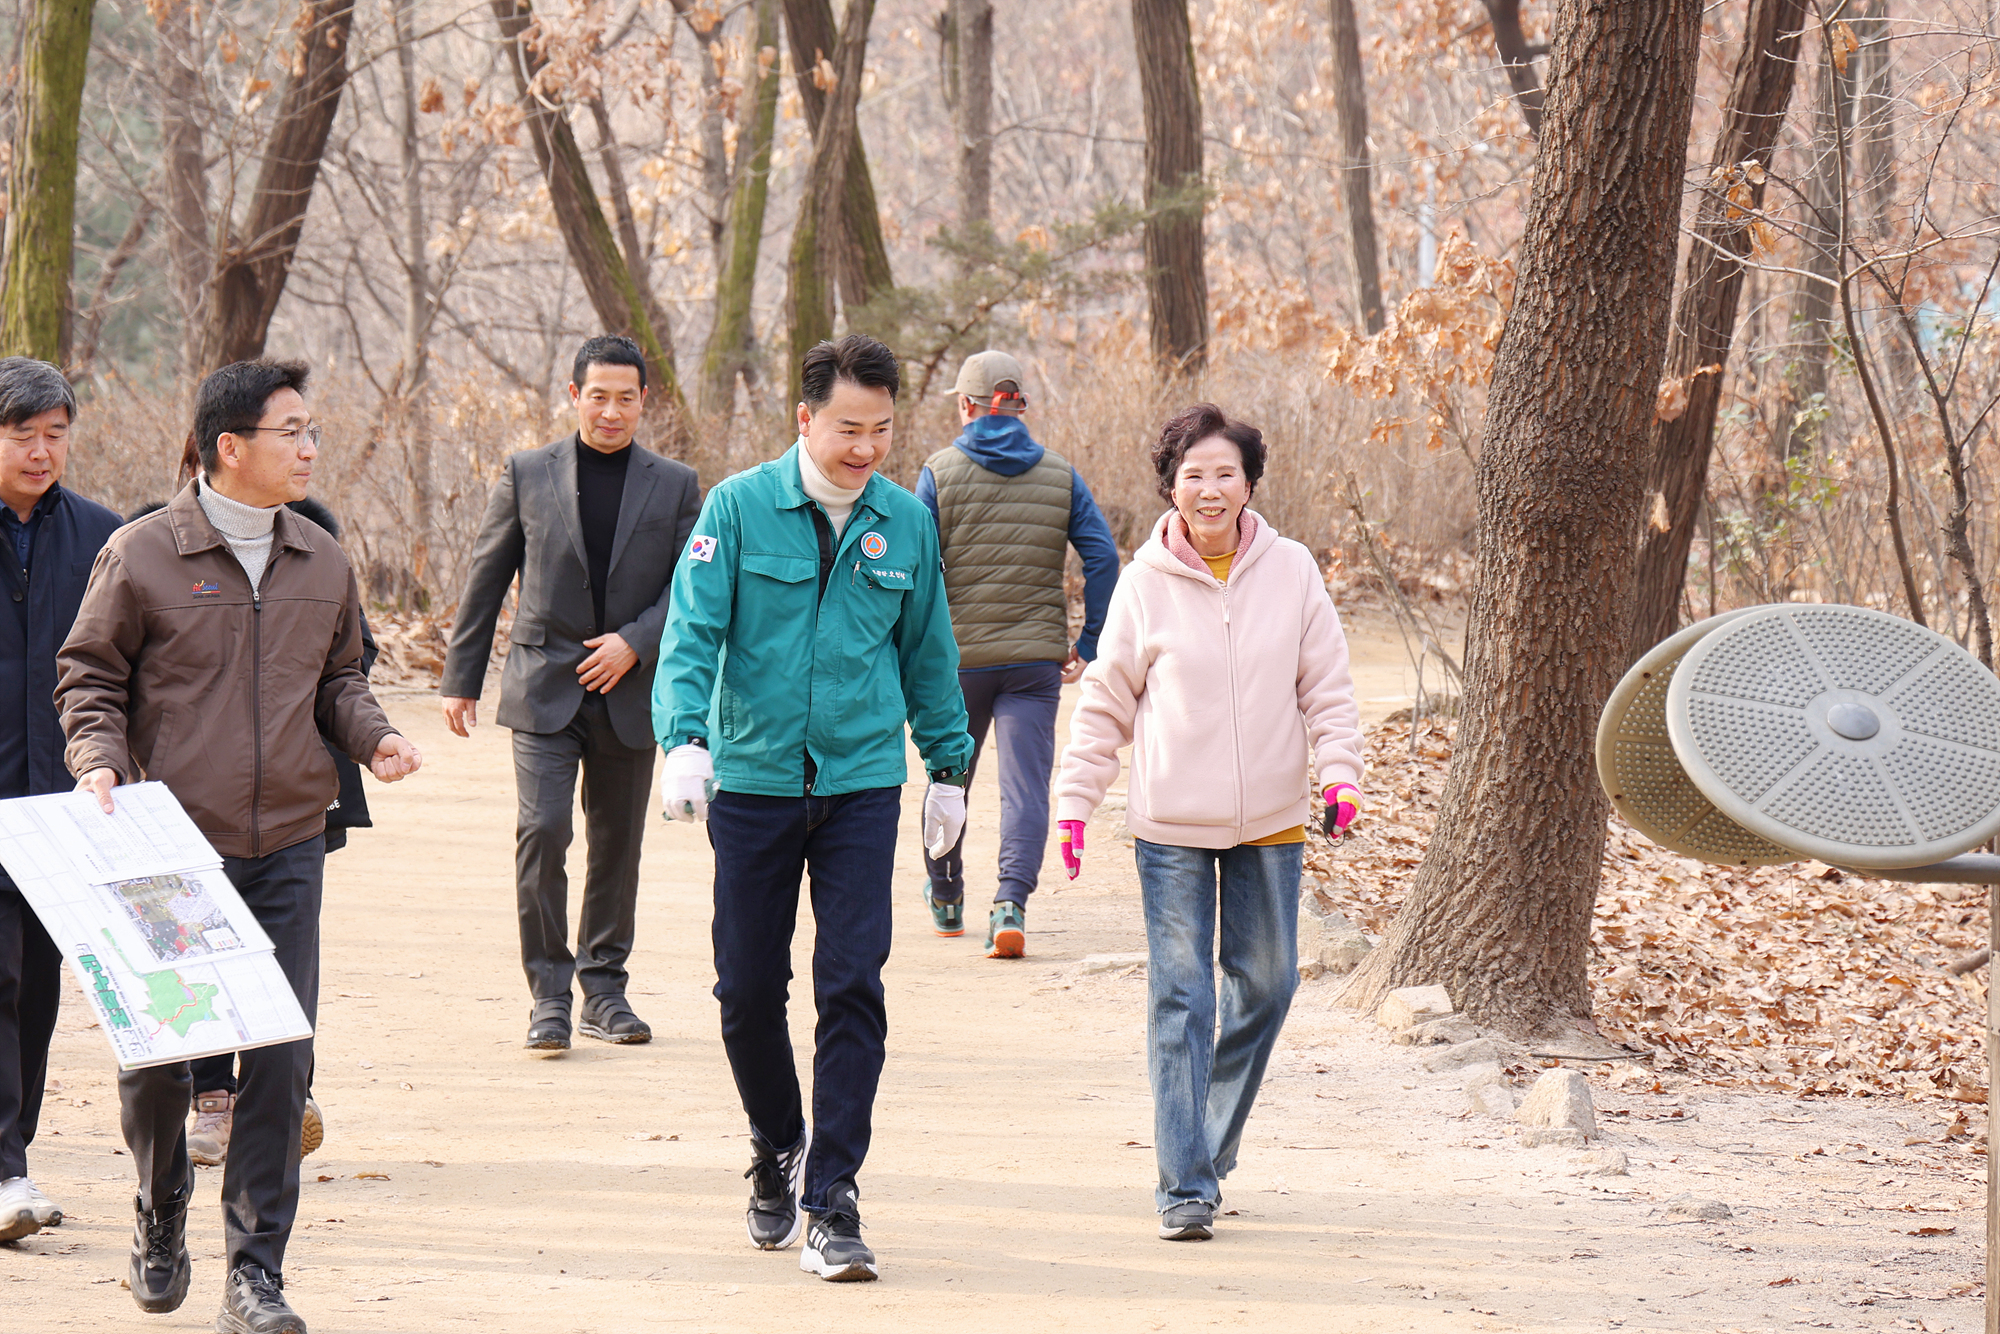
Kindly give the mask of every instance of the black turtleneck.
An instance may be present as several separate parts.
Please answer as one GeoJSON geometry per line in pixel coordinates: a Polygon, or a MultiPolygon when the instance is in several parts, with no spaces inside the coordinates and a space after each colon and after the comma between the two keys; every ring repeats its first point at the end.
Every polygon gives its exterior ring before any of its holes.
{"type": "Polygon", "coordinates": [[[597,635],[605,633],[606,591],[610,561],[629,460],[630,444],[608,455],[578,440],[577,452],[578,502],[597,635]]]}

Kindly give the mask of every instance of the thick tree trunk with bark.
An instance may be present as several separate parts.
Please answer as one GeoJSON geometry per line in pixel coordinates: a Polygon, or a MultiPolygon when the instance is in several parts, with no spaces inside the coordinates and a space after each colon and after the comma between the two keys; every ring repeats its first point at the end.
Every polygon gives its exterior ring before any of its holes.
{"type": "Polygon", "coordinates": [[[1188,0],[1132,0],[1132,17],[1140,76],[1145,129],[1146,217],[1144,232],[1152,353],[1165,371],[1176,374],[1196,369],[1205,364],[1208,336],[1203,229],[1203,154],[1201,109],[1188,12],[1188,0]]]}
{"type": "Polygon", "coordinates": [[[1737,171],[1746,161],[1767,169],[1794,87],[1802,31],[1809,15],[1808,0],[1751,0],[1741,48],[1712,156],[1710,182],[1698,210],[1664,368],[1665,378],[1688,377],[1685,406],[1677,418],[1653,424],[1649,494],[1658,495],[1667,526],[1649,523],[1643,531],[1637,560],[1631,653],[1635,658],[1677,630],[1688,555],[1703,501],[1725,366],[1729,357],[1747,258],[1752,250],[1751,210],[1761,208],[1765,191],[1762,173],[1737,171]]]}
{"type": "Polygon", "coordinates": [[[992,0],[953,0],[952,8],[958,56],[959,92],[955,109],[959,152],[958,179],[960,227],[969,235],[976,229],[990,227],[992,141],[991,136],[992,70],[994,23],[992,0]]]}
{"type": "Polygon", "coordinates": [[[1537,77],[1533,64],[1536,52],[1528,45],[1520,21],[1520,0],[1484,0],[1497,51],[1531,136],[1540,137],[1546,94],[1537,77]]]}
{"type": "Polygon", "coordinates": [[[68,366],[71,336],[71,286],[79,121],[94,7],[90,0],[33,0],[25,21],[4,238],[4,262],[0,262],[0,351],[68,366]]]}
{"type": "MultiPolygon", "coordinates": [[[[608,108],[601,97],[592,97],[589,106],[599,138],[599,157],[619,241],[626,264],[649,321],[670,357],[673,351],[669,320],[651,285],[649,249],[640,232],[620,160],[618,144],[608,108]]],[[[712,62],[705,62],[705,67],[712,68],[712,62]]]]}
{"type": "Polygon", "coordinates": [[[182,0],[159,11],[157,59],[163,95],[162,126],[165,203],[165,238],[173,288],[183,319],[179,358],[183,376],[200,372],[202,340],[207,322],[207,298],[215,251],[209,223],[207,166],[200,114],[203,101],[201,58],[192,3],[182,0]]]}
{"type": "Polygon", "coordinates": [[[387,406],[406,447],[411,531],[411,584],[418,590],[426,588],[436,511],[431,424],[423,405],[428,391],[429,336],[434,315],[427,250],[429,238],[421,145],[419,84],[416,69],[416,0],[395,0],[390,14],[396,46],[399,100],[403,263],[405,288],[400,360],[387,406]]]}
{"type": "Polygon", "coordinates": [[[1822,430],[1815,402],[1826,392],[1828,360],[1841,323],[1836,310],[1839,233],[1843,180],[1848,168],[1846,145],[1852,110],[1852,61],[1847,74],[1837,70],[1830,58],[1821,60],[1810,149],[1817,155],[1807,186],[1797,267],[1789,308],[1791,356],[1784,378],[1783,398],[1773,415],[1772,464],[1775,485],[1782,487],[1782,472],[1788,460],[1812,448],[1822,430]]]}
{"type": "Polygon", "coordinates": [[[853,162],[852,145],[859,140],[856,117],[874,0],[849,0],[843,28],[832,60],[833,86],[825,101],[814,138],[813,159],[795,230],[790,259],[789,292],[793,397],[797,398],[799,365],[809,348],[833,335],[834,295],[831,277],[842,271],[843,257],[856,253],[845,234],[847,183],[853,162]]]}
{"type": "MultiPolygon", "coordinates": [[[[856,132],[852,137],[845,173],[840,219],[841,241],[837,270],[824,281],[837,284],[841,302],[848,308],[860,307],[891,290],[894,284],[862,137],[856,132]]],[[[814,71],[822,58],[834,67],[841,34],[835,20],[831,0],[782,0],[794,69],[808,125],[816,143],[829,96],[815,80],[814,71]]]]}
{"type": "Polygon", "coordinates": [[[1435,837],[1385,942],[1353,974],[1345,999],[1369,1006],[1389,987],[1437,983],[1474,1020],[1516,1033],[1585,1037],[1592,1032],[1585,967],[1608,808],[1592,769],[1596,716],[1626,662],[1632,556],[1667,328],[1702,7],[1698,0],[1564,0],[1558,9],[1547,104],[1518,265],[1517,295],[1496,354],[1477,480],[1480,539],[1463,715],[1435,837]]]}
{"type": "Polygon", "coordinates": [[[1329,0],[1334,68],[1336,121],[1340,140],[1339,151],[1340,192],[1348,215],[1350,248],[1358,320],[1368,335],[1382,331],[1384,321],[1375,224],[1372,212],[1372,178],[1368,136],[1367,92],[1360,51],[1360,33],[1353,0],[1329,0]]]}
{"type": "Polygon", "coordinates": [[[567,251],[604,332],[633,337],[648,362],[650,398],[667,415],[661,439],[670,455],[684,455],[691,440],[687,409],[675,371],[670,330],[654,327],[642,295],[607,222],[584,158],[563,110],[547,105],[529,90],[545,61],[522,36],[535,20],[530,0],[490,0],[502,34],[535,157],[549,187],[551,204],[567,251]]]}
{"type": "Polygon", "coordinates": [[[353,16],[353,0],[305,0],[296,26],[291,70],[263,158],[246,219],[216,257],[208,297],[200,367],[203,371],[263,355],[270,322],[282,295],[317,180],[324,151],[347,79],[346,57],[353,16]]]}
{"type": "Polygon", "coordinates": [[[715,316],[704,356],[705,403],[708,411],[726,413],[732,408],[737,375],[750,379],[754,366],[752,303],[769,191],[769,178],[781,76],[777,47],[780,36],[777,0],[757,0],[755,37],[748,54],[746,82],[754,88],[747,123],[741,126],[732,177],[727,230],[718,268],[715,316]]]}

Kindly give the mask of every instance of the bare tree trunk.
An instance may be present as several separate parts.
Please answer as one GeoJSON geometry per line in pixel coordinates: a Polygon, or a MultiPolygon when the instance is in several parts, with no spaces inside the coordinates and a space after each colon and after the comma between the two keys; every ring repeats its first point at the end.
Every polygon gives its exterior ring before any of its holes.
{"type": "Polygon", "coordinates": [[[991,130],[992,74],[994,23],[992,0],[952,0],[960,86],[955,110],[959,145],[958,181],[960,226],[969,237],[979,229],[991,228],[991,130]]]}
{"type": "Polygon", "coordinates": [[[1367,93],[1360,51],[1360,33],[1353,0],[1329,0],[1334,60],[1335,112],[1340,141],[1340,190],[1348,217],[1350,248],[1358,319],[1367,334],[1379,333],[1385,324],[1377,252],[1377,240],[1372,208],[1372,179],[1368,135],[1367,93]]]}
{"type": "Polygon", "coordinates": [[[207,299],[214,262],[214,243],[209,222],[207,166],[200,113],[204,102],[201,57],[193,5],[184,0],[160,11],[158,59],[163,96],[163,144],[167,250],[172,282],[183,320],[179,359],[183,376],[200,372],[201,344],[208,318],[207,299]]]}
{"type": "Polygon", "coordinates": [[[1795,85],[1801,33],[1809,16],[1809,0],[1751,0],[1741,49],[1711,159],[1711,180],[1699,207],[1665,363],[1665,378],[1687,378],[1685,407],[1675,419],[1653,424],[1649,492],[1660,496],[1668,526],[1647,525],[1640,541],[1634,595],[1632,657],[1636,657],[1677,630],[1688,555],[1704,496],[1725,366],[1729,357],[1747,258],[1752,249],[1751,212],[1763,206],[1764,178],[1795,85]],[[1756,163],[1757,171],[1741,171],[1744,163],[1756,163]]]}
{"type": "Polygon", "coordinates": [[[1527,44],[1520,22],[1520,0],[1484,0],[1498,53],[1531,136],[1539,138],[1544,111],[1545,93],[1535,73],[1533,60],[1537,52],[1527,44]]]}
{"type": "MultiPolygon", "coordinates": [[[[1891,48],[1888,0],[1870,0],[1851,24],[1859,45],[1854,57],[1860,68],[1855,97],[1854,125],[1859,157],[1857,166],[1871,252],[1878,255],[1895,244],[1897,231],[1894,215],[1898,180],[1896,103],[1891,93],[1891,48]]],[[[1883,349],[1887,365],[1885,392],[1902,416],[1922,397],[1919,367],[1901,337],[1886,338],[1883,349]]],[[[1900,310],[1890,310],[1883,318],[1898,321],[1900,310]]]]}
{"type": "Polygon", "coordinates": [[[406,450],[412,527],[410,585],[424,590],[430,583],[431,538],[436,517],[430,418],[423,408],[428,388],[429,333],[433,317],[427,250],[428,238],[419,118],[420,106],[415,56],[415,0],[396,0],[390,13],[395,37],[400,99],[401,181],[405,291],[400,363],[391,394],[406,450]]]}
{"type": "Polygon", "coordinates": [[[489,0],[502,34],[536,160],[549,186],[551,203],[567,252],[604,331],[629,336],[638,342],[648,363],[653,399],[665,401],[667,420],[663,434],[670,454],[685,454],[691,442],[691,425],[674,366],[670,330],[653,325],[646,304],[599,204],[587,165],[564,113],[533,94],[530,88],[545,62],[523,35],[535,20],[530,0],[489,0]]]}
{"type": "Polygon", "coordinates": [[[852,143],[858,139],[856,116],[874,0],[850,0],[833,63],[834,84],[824,106],[814,138],[811,170],[794,235],[790,266],[791,376],[796,383],[799,363],[810,347],[832,335],[834,318],[833,287],[829,277],[841,271],[842,256],[853,253],[844,236],[846,187],[852,160],[852,143]]]}
{"type": "MultiPolygon", "coordinates": [[[[618,153],[618,145],[607,108],[601,97],[592,97],[589,104],[599,136],[599,154],[621,247],[633,282],[656,333],[670,328],[666,312],[659,304],[650,280],[650,254],[640,235],[618,153]]],[[[663,343],[671,353],[671,335],[661,333],[663,343]]]]}
{"type": "MultiPolygon", "coordinates": [[[[722,71],[715,56],[721,21],[712,10],[697,8],[696,0],[672,0],[673,6],[704,53],[699,65],[702,94],[700,126],[703,190],[707,198],[706,218],[716,271],[720,274],[725,262],[726,233],[730,203],[730,166],[727,149],[722,71]]],[[[600,129],[605,129],[605,119],[600,117],[600,129]]],[[[594,111],[601,98],[592,103],[594,111]]]]}
{"type": "Polygon", "coordinates": [[[777,0],[757,0],[755,41],[751,44],[746,74],[755,74],[748,124],[740,128],[732,183],[726,244],[718,267],[716,311],[704,357],[705,399],[709,411],[726,412],[732,408],[737,374],[749,380],[754,370],[754,335],[750,316],[769,189],[770,164],[781,76],[776,46],[780,36],[777,0]]]}
{"type": "Polygon", "coordinates": [[[217,256],[210,284],[200,366],[203,371],[263,355],[269,326],[281,297],[318,176],[324,151],[347,78],[346,56],[353,15],[353,0],[305,0],[298,19],[291,72],[268,140],[246,220],[217,256]]]}
{"type": "Polygon", "coordinates": [[[94,5],[88,0],[34,0],[26,18],[4,237],[4,262],[0,262],[0,350],[68,366],[71,341],[71,288],[79,123],[94,5]]]}
{"type": "MultiPolygon", "coordinates": [[[[878,208],[862,139],[857,131],[852,137],[849,160],[846,165],[840,224],[842,239],[839,268],[834,276],[842,303],[849,309],[862,306],[893,289],[893,277],[881,229],[878,208]]],[[[828,98],[815,80],[814,70],[822,58],[833,64],[840,37],[830,0],[782,0],[796,79],[810,130],[816,143],[828,98]]]]}
{"type": "Polygon", "coordinates": [[[1581,1037],[1592,1033],[1585,967],[1608,810],[1591,761],[1597,713],[1625,664],[1633,551],[1667,328],[1702,7],[1698,0],[1562,0],[1557,12],[1547,106],[1520,251],[1517,294],[1495,357],[1485,439],[1477,465],[1479,544],[1463,719],[1431,849],[1383,943],[1352,976],[1344,997],[1366,1005],[1393,986],[1439,983],[1473,1020],[1518,1033],[1581,1037]]]}
{"type": "Polygon", "coordinates": [[[1201,110],[1188,13],[1188,0],[1132,0],[1132,17],[1139,68],[1145,126],[1146,218],[1144,233],[1152,354],[1163,369],[1171,373],[1187,372],[1205,365],[1208,336],[1203,230],[1203,156],[1201,110]]]}
{"type": "Polygon", "coordinates": [[[92,372],[99,348],[112,292],[118,278],[136,255],[156,212],[151,196],[141,196],[138,206],[118,244],[100,269],[90,302],[83,312],[75,342],[73,377],[80,378],[92,372]]]}
{"type": "Polygon", "coordinates": [[[1811,143],[1818,156],[1808,181],[1798,263],[1789,306],[1791,357],[1784,379],[1784,401],[1775,415],[1772,465],[1781,474],[1790,459],[1810,449],[1821,433],[1820,407],[1826,389],[1829,355],[1839,324],[1836,317],[1839,229],[1843,184],[1848,167],[1846,140],[1852,109],[1852,76],[1837,70],[1830,58],[1821,60],[1811,143]]]}

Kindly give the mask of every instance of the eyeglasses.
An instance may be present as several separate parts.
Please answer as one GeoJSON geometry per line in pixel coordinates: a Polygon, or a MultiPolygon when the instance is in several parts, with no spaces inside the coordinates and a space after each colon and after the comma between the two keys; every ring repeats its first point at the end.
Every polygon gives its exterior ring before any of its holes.
{"type": "Polygon", "coordinates": [[[284,437],[288,445],[296,446],[301,437],[316,448],[321,444],[323,428],[317,424],[311,424],[301,428],[277,428],[260,426],[249,428],[238,434],[244,434],[268,431],[277,433],[284,437]]]}

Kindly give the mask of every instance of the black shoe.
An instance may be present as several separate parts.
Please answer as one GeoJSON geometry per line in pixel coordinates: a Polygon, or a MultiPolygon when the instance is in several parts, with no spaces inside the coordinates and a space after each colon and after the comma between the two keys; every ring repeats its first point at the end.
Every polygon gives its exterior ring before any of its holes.
{"type": "Polygon", "coordinates": [[[136,1303],[147,1313],[167,1313],[177,1310],[184,1302],[191,1282],[191,1260],[185,1242],[186,1215],[192,1183],[176,1196],[163,1200],[153,1211],[144,1210],[141,1197],[135,1197],[135,1230],[128,1274],[129,1288],[136,1303]]]}
{"type": "Polygon", "coordinates": [[[752,1130],[753,1163],[745,1175],[752,1183],[752,1193],[746,1216],[747,1232],[752,1243],[762,1250],[783,1250],[795,1243],[803,1228],[804,1217],[799,1204],[799,1185],[806,1153],[807,1138],[803,1134],[795,1145],[782,1152],[771,1148],[752,1130]]]}
{"type": "Polygon", "coordinates": [[[652,1033],[648,1025],[637,1017],[622,994],[609,993],[585,998],[581,1020],[578,1026],[583,1035],[618,1044],[644,1043],[650,1041],[652,1033]]]}
{"type": "Polygon", "coordinates": [[[813,1216],[801,1256],[800,1269],[829,1281],[872,1281],[879,1277],[875,1254],[860,1238],[861,1224],[858,1213],[858,1191],[854,1183],[841,1180],[828,1189],[828,1207],[813,1216]]]}
{"type": "Polygon", "coordinates": [[[569,1049],[571,1032],[570,1003],[567,996],[548,1000],[538,1000],[532,1010],[526,1045],[530,1050],[557,1051],[569,1049]]]}
{"type": "Polygon", "coordinates": [[[283,1278],[253,1264],[243,1264],[232,1270],[225,1285],[224,1305],[213,1326],[218,1334],[307,1334],[307,1325],[292,1309],[283,1297],[283,1278]]]}

